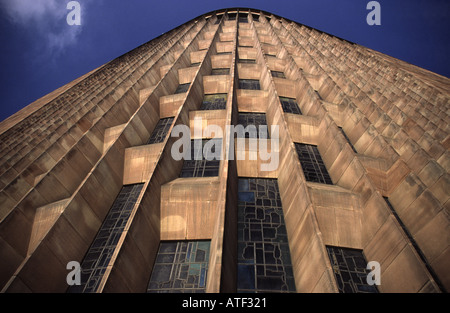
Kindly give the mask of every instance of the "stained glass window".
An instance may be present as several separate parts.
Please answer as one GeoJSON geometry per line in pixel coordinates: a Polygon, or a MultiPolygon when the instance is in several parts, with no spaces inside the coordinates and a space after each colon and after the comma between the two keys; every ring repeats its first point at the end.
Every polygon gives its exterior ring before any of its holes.
{"type": "Polygon", "coordinates": [[[205,292],[209,258],[210,246],[210,241],[162,241],[160,245],[148,287],[147,292],[152,293],[160,293],[164,292],[175,293],[198,293],[205,292]]]}
{"type": "Polygon", "coordinates": [[[191,149],[190,160],[184,160],[182,170],[179,177],[205,177],[218,176],[220,163],[220,155],[222,140],[220,139],[207,139],[202,140],[191,140],[191,149]],[[217,159],[213,157],[218,156],[217,159]],[[198,141],[200,144],[195,143],[198,141]]]}
{"type": "Polygon", "coordinates": [[[227,93],[222,93],[224,94],[217,94],[205,95],[202,104],[200,108],[200,110],[219,110],[226,109],[227,93]]]}
{"type": "Polygon", "coordinates": [[[237,292],[295,292],[295,285],[285,224],[280,195],[276,179],[248,178],[239,178],[238,183],[238,259],[237,292]]]}
{"type": "Polygon", "coordinates": [[[317,146],[299,143],[295,143],[295,145],[298,155],[305,177],[306,181],[328,184],[333,184],[331,179],[319,152],[317,146]]]}
{"type": "Polygon", "coordinates": [[[302,114],[302,113],[296,101],[296,99],[292,98],[283,97],[279,97],[282,107],[284,112],[289,113],[298,114],[302,114]]]}
{"type": "Polygon", "coordinates": [[[249,79],[239,79],[239,89],[246,89],[255,90],[259,90],[261,89],[259,80],[249,79]]]}
{"type": "Polygon", "coordinates": [[[239,22],[242,23],[248,23],[248,18],[247,14],[239,14],[239,22]]]}
{"type": "Polygon", "coordinates": [[[190,84],[191,83],[184,83],[186,84],[182,84],[178,85],[178,86],[175,92],[173,93],[175,94],[184,93],[188,91],[190,84]]]}
{"type": "Polygon", "coordinates": [[[172,124],[174,119],[173,117],[168,117],[170,118],[164,118],[159,120],[148,141],[147,144],[151,144],[163,142],[166,137],[169,130],[172,124]]]}
{"type": "Polygon", "coordinates": [[[286,78],[284,72],[278,71],[271,71],[271,75],[274,77],[281,78],[286,78]]]}
{"type": "Polygon", "coordinates": [[[340,293],[377,293],[378,291],[375,285],[370,286],[367,282],[367,276],[370,271],[366,269],[367,263],[363,254],[362,250],[329,246],[326,246],[327,250],[340,293]]]}
{"type": "Polygon", "coordinates": [[[269,138],[268,128],[266,119],[266,115],[263,113],[249,113],[239,112],[238,119],[238,125],[242,125],[246,131],[242,134],[238,133],[237,135],[238,137],[253,138],[269,138]]]}
{"type": "Polygon", "coordinates": [[[230,69],[228,68],[219,68],[215,69],[212,69],[211,74],[212,75],[229,75],[230,71],[230,69]]]}
{"type": "Polygon", "coordinates": [[[75,285],[70,287],[68,291],[85,293],[96,292],[100,282],[104,274],[118,242],[140,193],[144,184],[135,184],[133,185],[127,185],[123,186],[111,208],[99,230],[92,244],[84,258],[81,264],[81,285],[75,285]]]}

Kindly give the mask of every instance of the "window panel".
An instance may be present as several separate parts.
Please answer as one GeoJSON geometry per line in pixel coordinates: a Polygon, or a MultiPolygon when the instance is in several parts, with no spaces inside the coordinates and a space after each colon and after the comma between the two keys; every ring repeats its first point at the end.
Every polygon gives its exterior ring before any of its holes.
{"type": "Polygon", "coordinates": [[[105,219],[88,251],[85,256],[81,264],[81,285],[74,285],[69,288],[68,292],[78,292],[85,293],[96,292],[99,286],[101,280],[111,259],[120,237],[127,223],[132,210],[144,185],[143,183],[141,184],[127,185],[123,186],[105,219]]]}
{"type": "Polygon", "coordinates": [[[282,107],[284,112],[289,113],[298,114],[302,114],[302,113],[296,101],[296,99],[292,98],[283,97],[279,97],[282,107]]]}
{"type": "Polygon", "coordinates": [[[212,75],[229,75],[230,73],[230,69],[228,68],[219,68],[215,69],[212,69],[211,74],[212,75]]]}
{"type": "Polygon", "coordinates": [[[163,142],[166,137],[169,130],[172,124],[174,119],[173,117],[169,117],[169,118],[160,119],[157,124],[151,135],[149,140],[148,140],[147,144],[151,144],[163,142]]]}
{"type": "Polygon", "coordinates": [[[329,246],[326,246],[327,250],[340,293],[377,293],[378,291],[375,285],[370,286],[367,282],[367,276],[369,272],[366,268],[367,262],[363,254],[362,250],[329,246]]]}
{"type": "Polygon", "coordinates": [[[341,128],[343,127],[338,127],[341,132],[347,141],[354,152],[357,153],[356,149],[355,149],[350,140],[347,136],[343,129],[341,128]]]}
{"type": "Polygon", "coordinates": [[[205,292],[210,250],[210,241],[161,241],[147,290],[148,293],[159,293],[163,292],[176,293],[180,292],[191,293],[205,292]]]}
{"type": "Polygon", "coordinates": [[[182,169],[179,177],[205,177],[218,176],[219,173],[220,159],[214,158],[214,155],[220,155],[222,139],[206,139],[202,140],[191,140],[191,147],[190,160],[184,160],[182,169]],[[195,142],[196,141],[201,141],[201,150],[195,142]],[[208,144],[208,148],[204,149],[206,144],[208,144]],[[207,153],[212,153],[212,155],[208,155],[207,153]]]}
{"type": "Polygon", "coordinates": [[[219,110],[226,109],[227,94],[223,93],[225,94],[217,94],[205,95],[202,104],[200,108],[200,110],[219,110]]]}
{"type": "MultiPolygon", "coordinates": [[[[269,138],[269,134],[268,129],[265,113],[249,113],[239,112],[238,119],[238,125],[242,125],[247,131],[243,134],[245,138],[269,138]],[[253,125],[256,127],[247,127],[253,125]],[[260,127],[264,125],[266,127],[260,127]]],[[[239,133],[237,137],[242,137],[239,133]]]]}
{"type": "Polygon", "coordinates": [[[259,90],[261,89],[259,80],[247,79],[239,79],[239,89],[246,89],[255,90],[259,90]]]}
{"type": "Polygon", "coordinates": [[[249,64],[256,64],[256,60],[254,59],[240,59],[239,58],[238,63],[249,64]]]}
{"type": "Polygon", "coordinates": [[[238,183],[238,261],[237,292],[295,292],[295,285],[282,207],[281,200],[276,179],[248,178],[239,178],[238,183]]]}
{"type": "Polygon", "coordinates": [[[278,71],[271,71],[272,78],[273,77],[282,78],[286,78],[284,74],[284,72],[278,71]]]}
{"type": "Polygon", "coordinates": [[[319,152],[317,146],[299,143],[295,143],[295,145],[298,155],[305,177],[306,181],[328,184],[333,184],[331,179],[319,152]]]}

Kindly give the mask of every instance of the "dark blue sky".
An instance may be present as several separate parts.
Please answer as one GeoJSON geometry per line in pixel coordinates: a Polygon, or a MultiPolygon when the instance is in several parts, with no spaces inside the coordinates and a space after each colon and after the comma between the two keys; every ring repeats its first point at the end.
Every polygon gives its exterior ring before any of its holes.
{"type": "Polygon", "coordinates": [[[381,7],[381,26],[369,26],[366,22],[368,0],[250,0],[244,1],[226,0],[222,1],[212,0],[128,0],[78,0],[81,6],[81,26],[69,26],[66,21],[68,0],[0,0],[0,70],[0,122],[30,103],[72,80],[195,17],[212,10],[230,7],[248,7],[268,11],[384,53],[443,75],[450,78],[450,0],[379,0],[381,7]]]}

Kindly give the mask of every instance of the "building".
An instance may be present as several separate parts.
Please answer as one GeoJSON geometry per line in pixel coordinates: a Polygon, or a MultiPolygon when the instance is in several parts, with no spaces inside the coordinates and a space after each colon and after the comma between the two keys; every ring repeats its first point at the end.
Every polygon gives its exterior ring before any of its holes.
{"type": "Polygon", "coordinates": [[[232,8],[206,13],[127,53],[33,103],[0,124],[1,147],[0,182],[0,289],[4,292],[147,292],[170,291],[209,292],[263,291],[284,292],[447,292],[450,288],[449,212],[450,184],[450,83],[449,79],[375,51],[261,10],[232,8]],[[241,134],[236,126],[256,125],[241,134]],[[81,278],[77,273],[77,264],[81,264],[81,278]]]}

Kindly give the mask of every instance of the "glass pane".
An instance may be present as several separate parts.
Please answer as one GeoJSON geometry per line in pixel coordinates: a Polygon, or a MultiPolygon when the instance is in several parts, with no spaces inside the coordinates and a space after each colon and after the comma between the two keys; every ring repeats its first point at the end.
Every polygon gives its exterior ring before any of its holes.
{"type": "Polygon", "coordinates": [[[214,94],[210,95],[205,95],[202,104],[200,108],[200,110],[219,110],[226,109],[227,94],[214,94]]]}
{"type": "Polygon", "coordinates": [[[69,288],[67,292],[78,292],[85,293],[96,292],[100,282],[112,256],[121,235],[127,223],[132,210],[144,185],[143,183],[141,184],[127,185],[123,186],[111,208],[81,264],[81,285],[74,285],[69,288]]]}
{"type": "Polygon", "coordinates": [[[254,59],[239,59],[238,61],[239,63],[250,64],[256,64],[256,60],[254,59]]]}
{"type": "Polygon", "coordinates": [[[238,259],[237,292],[296,292],[292,268],[289,246],[280,196],[276,179],[248,178],[239,178],[238,183],[238,259]]]}
{"type": "Polygon", "coordinates": [[[220,139],[205,139],[203,140],[191,140],[191,149],[190,160],[184,160],[182,169],[179,177],[205,177],[218,176],[219,172],[220,160],[220,156],[222,140],[220,139]],[[197,142],[201,142],[200,146],[197,142]]]}
{"type": "Polygon", "coordinates": [[[239,89],[246,89],[255,90],[259,90],[261,89],[259,80],[247,79],[239,79],[239,89]]]}
{"type": "Polygon", "coordinates": [[[269,134],[268,129],[265,113],[246,113],[240,112],[238,116],[238,125],[242,125],[244,128],[244,134],[237,134],[238,137],[243,138],[243,137],[248,138],[269,138],[269,134]]]}
{"type": "Polygon", "coordinates": [[[147,144],[151,144],[163,142],[172,124],[174,119],[173,117],[169,117],[169,118],[160,119],[158,123],[152,133],[150,138],[147,143],[147,144]]]}
{"type": "Polygon", "coordinates": [[[181,84],[179,85],[174,93],[176,94],[183,93],[187,92],[189,88],[190,84],[191,83],[187,83],[185,84],[181,84]]]}
{"type": "Polygon", "coordinates": [[[306,180],[308,181],[327,184],[333,184],[328,172],[324,164],[318,149],[317,146],[299,143],[295,143],[295,145],[298,155],[306,180]]]}
{"type": "Polygon", "coordinates": [[[157,293],[166,292],[173,293],[184,292],[192,293],[205,292],[210,250],[210,241],[171,241],[167,242],[161,242],[147,290],[150,293],[157,293]]]}
{"type": "Polygon", "coordinates": [[[276,71],[271,71],[271,73],[273,77],[282,78],[286,78],[284,74],[284,72],[276,71]]]}
{"type": "Polygon", "coordinates": [[[216,69],[212,69],[211,74],[212,75],[229,75],[230,71],[230,69],[228,68],[220,68],[216,69]]]}
{"type": "Polygon", "coordinates": [[[302,114],[302,113],[296,101],[296,99],[284,97],[279,97],[282,107],[284,112],[289,113],[298,114],[302,114]]]}

